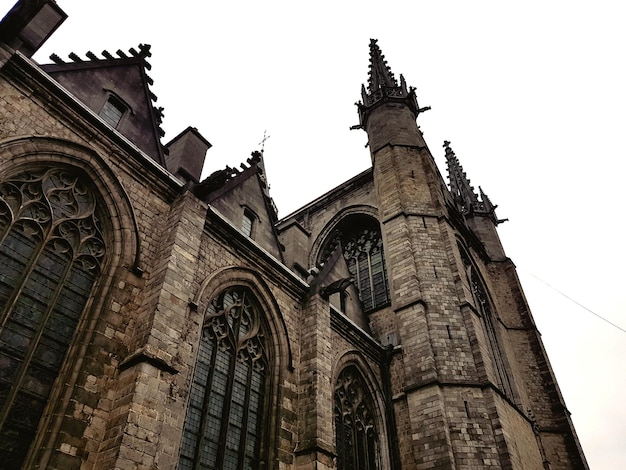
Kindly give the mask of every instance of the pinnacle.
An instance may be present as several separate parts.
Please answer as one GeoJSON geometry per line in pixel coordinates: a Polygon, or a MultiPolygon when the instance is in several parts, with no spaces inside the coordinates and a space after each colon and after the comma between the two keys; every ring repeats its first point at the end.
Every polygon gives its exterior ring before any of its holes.
{"type": "Polygon", "coordinates": [[[444,141],[445,155],[447,163],[447,167],[450,184],[450,190],[456,200],[462,203],[463,206],[467,209],[473,203],[478,202],[478,197],[474,191],[467,176],[454,152],[450,146],[450,141],[444,141]]]}
{"type": "Polygon", "coordinates": [[[479,194],[476,193],[470,182],[459,161],[451,147],[449,141],[444,141],[445,154],[447,165],[448,175],[450,182],[450,191],[457,206],[460,211],[467,216],[481,215],[490,217],[495,225],[496,225],[508,219],[498,219],[495,213],[496,206],[491,201],[479,186],[479,194]]]}
{"type": "Polygon", "coordinates": [[[397,87],[398,84],[379,47],[376,39],[370,39],[370,48],[369,83],[368,81],[369,92],[372,93],[384,86],[389,87],[397,87]]]}
{"type": "Polygon", "coordinates": [[[430,107],[420,108],[417,102],[414,88],[408,88],[404,77],[400,74],[400,79],[398,83],[378,45],[376,39],[370,39],[370,54],[368,87],[362,86],[361,91],[362,101],[356,104],[359,109],[359,125],[351,128],[360,128],[364,129],[370,112],[381,104],[391,102],[404,105],[408,107],[416,117],[423,111],[430,109],[430,107]]]}

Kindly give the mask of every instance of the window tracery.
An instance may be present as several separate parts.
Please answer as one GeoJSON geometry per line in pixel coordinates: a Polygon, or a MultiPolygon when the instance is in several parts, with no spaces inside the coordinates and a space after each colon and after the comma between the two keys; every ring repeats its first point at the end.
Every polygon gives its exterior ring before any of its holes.
{"type": "Polygon", "coordinates": [[[350,273],[355,278],[361,300],[366,311],[372,310],[389,303],[389,299],[386,272],[384,265],[384,259],[382,239],[378,230],[364,229],[343,242],[344,249],[343,254],[350,273]]]}
{"type": "Polygon", "coordinates": [[[355,366],[349,366],[342,371],[337,380],[334,391],[335,413],[334,411],[337,457],[337,468],[341,470],[370,470],[377,469],[378,435],[373,412],[373,403],[369,392],[360,374],[355,366]]]}
{"type": "Polygon", "coordinates": [[[99,207],[86,179],[71,171],[57,168],[25,172],[0,184],[0,327],[0,462],[4,468],[19,468],[34,437],[48,399],[93,286],[99,274],[106,255],[105,243],[97,214],[99,207]]]}
{"type": "Polygon", "coordinates": [[[259,467],[259,447],[261,423],[264,417],[265,385],[267,372],[268,356],[265,347],[265,334],[259,310],[250,291],[242,287],[235,287],[225,291],[211,303],[205,314],[202,337],[190,392],[188,408],[184,426],[179,463],[179,469],[205,468],[212,469],[251,469],[259,467]]]}
{"type": "Polygon", "coordinates": [[[327,259],[336,248],[341,245],[342,253],[349,271],[355,282],[363,308],[367,312],[388,305],[390,301],[382,236],[377,222],[369,217],[354,216],[343,220],[330,238],[322,255],[322,260],[327,259]]]}

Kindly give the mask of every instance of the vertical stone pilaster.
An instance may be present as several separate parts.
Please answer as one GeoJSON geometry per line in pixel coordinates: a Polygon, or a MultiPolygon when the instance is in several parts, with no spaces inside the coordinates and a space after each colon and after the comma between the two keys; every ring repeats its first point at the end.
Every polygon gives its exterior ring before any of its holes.
{"type": "Polygon", "coordinates": [[[176,395],[176,378],[179,372],[187,374],[192,365],[181,361],[180,356],[188,321],[189,302],[193,298],[196,264],[204,226],[206,206],[189,193],[184,193],[173,203],[167,226],[162,228],[163,240],[156,257],[157,264],[146,284],[146,299],[135,337],[134,350],[120,365],[121,372],[112,415],[105,444],[106,452],[99,461],[95,468],[133,468],[140,469],[163,468],[175,468],[185,412],[185,402],[176,395]]]}
{"type": "Polygon", "coordinates": [[[303,313],[303,322],[301,328],[301,357],[299,387],[299,431],[298,444],[295,451],[296,461],[296,468],[308,470],[333,468],[334,448],[333,410],[332,355],[330,310],[329,303],[316,294],[309,301],[303,313]]]}

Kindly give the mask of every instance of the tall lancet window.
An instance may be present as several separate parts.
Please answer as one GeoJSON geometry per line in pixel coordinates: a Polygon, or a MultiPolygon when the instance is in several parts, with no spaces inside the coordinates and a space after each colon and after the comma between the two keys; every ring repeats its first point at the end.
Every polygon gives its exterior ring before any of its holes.
{"type": "Polygon", "coordinates": [[[337,469],[342,470],[370,470],[378,468],[378,435],[375,423],[373,402],[369,392],[358,369],[354,366],[347,366],[339,376],[334,391],[334,413],[337,455],[337,469]]]}
{"type": "Polygon", "coordinates": [[[342,221],[326,245],[322,258],[327,258],[340,242],[343,252],[343,256],[350,274],[355,282],[364,311],[368,312],[387,305],[390,301],[383,244],[379,223],[371,217],[355,215],[348,217],[342,221]]]}
{"type": "Polygon", "coordinates": [[[0,184],[0,467],[7,469],[20,468],[37,431],[39,423],[84,309],[105,257],[105,244],[97,217],[98,207],[95,196],[90,189],[93,185],[80,175],[60,168],[26,172],[0,184]]]}
{"type": "Polygon", "coordinates": [[[497,383],[501,391],[512,400],[516,400],[513,383],[509,370],[510,370],[505,352],[502,349],[497,331],[496,318],[492,308],[490,300],[483,282],[465,250],[459,245],[472,295],[475,307],[480,315],[486,339],[491,356],[497,383]]]}
{"type": "Polygon", "coordinates": [[[247,470],[260,468],[259,458],[261,435],[261,424],[265,413],[265,393],[268,357],[265,345],[265,335],[260,311],[251,291],[242,287],[228,288],[210,304],[205,315],[201,340],[185,419],[178,470],[192,469],[247,470]]]}

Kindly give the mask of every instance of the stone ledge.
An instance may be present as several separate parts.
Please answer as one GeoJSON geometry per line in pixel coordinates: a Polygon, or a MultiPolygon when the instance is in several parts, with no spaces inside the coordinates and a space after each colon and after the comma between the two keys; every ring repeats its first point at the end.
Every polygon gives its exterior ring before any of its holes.
{"type": "Polygon", "coordinates": [[[162,371],[173,375],[178,374],[179,370],[175,368],[162,359],[155,356],[143,349],[141,349],[133,353],[120,363],[119,368],[121,372],[141,363],[147,363],[162,371]]]}

